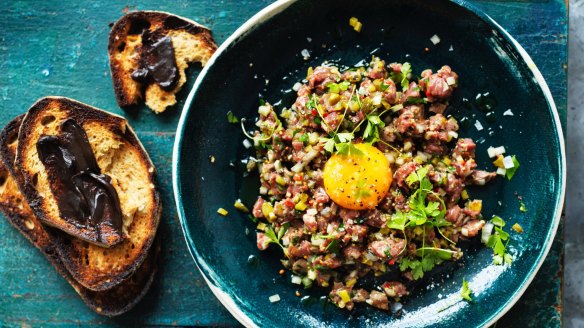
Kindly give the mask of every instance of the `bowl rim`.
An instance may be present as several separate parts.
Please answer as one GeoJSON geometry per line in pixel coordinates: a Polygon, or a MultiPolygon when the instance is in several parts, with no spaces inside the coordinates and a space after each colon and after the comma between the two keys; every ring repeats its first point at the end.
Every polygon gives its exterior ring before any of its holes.
{"type": "MultiPolygon", "coordinates": [[[[180,179],[178,172],[178,164],[180,160],[179,150],[182,144],[186,118],[189,113],[193,99],[210,68],[225,51],[260,25],[274,16],[280,13],[299,0],[278,0],[259,11],[233,32],[219,47],[201,71],[188,95],[181,113],[176,132],[172,160],[172,180],[174,197],[181,227],[190,254],[205,281],[215,296],[236,320],[246,327],[258,327],[249,315],[241,309],[231,296],[216,283],[218,277],[200,257],[188,230],[184,209],[182,205],[182,196],[179,190],[180,179]]],[[[533,280],[542,265],[550,250],[560,222],[565,199],[566,179],[566,160],[564,135],[558,112],[550,90],[544,78],[532,59],[523,47],[499,24],[492,18],[474,5],[464,0],[447,0],[470,11],[499,31],[506,40],[512,44],[530,70],[541,89],[551,111],[556,128],[560,149],[561,182],[559,196],[556,200],[556,210],[552,227],[548,232],[545,239],[545,247],[537,259],[536,265],[529,273],[518,289],[507,302],[484,323],[484,328],[492,325],[511,309],[524,293],[533,280]]]]}

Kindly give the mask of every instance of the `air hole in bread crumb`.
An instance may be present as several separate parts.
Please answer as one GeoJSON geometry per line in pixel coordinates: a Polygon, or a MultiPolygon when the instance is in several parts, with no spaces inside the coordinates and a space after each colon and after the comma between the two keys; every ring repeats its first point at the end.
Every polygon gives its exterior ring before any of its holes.
{"type": "Polygon", "coordinates": [[[36,187],[38,184],[38,173],[35,173],[32,178],[32,184],[36,187]]]}
{"type": "Polygon", "coordinates": [[[0,187],[4,186],[7,180],[7,173],[5,172],[1,172],[0,175],[0,187]]]}
{"type": "Polygon", "coordinates": [[[89,258],[87,252],[85,255],[85,259],[84,257],[85,261],[85,265],[89,265],[89,258]]]}
{"type": "Polygon", "coordinates": [[[123,52],[125,48],[126,44],[127,43],[123,42],[119,44],[117,50],[118,48],[118,52],[123,52]]]}
{"type": "Polygon", "coordinates": [[[131,23],[131,25],[128,31],[128,34],[132,35],[141,34],[143,30],[148,29],[150,28],[151,24],[147,21],[142,19],[138,19],[131,23]]]}
{"type": "Polygon", "coordinates": [[[49,116],[44,116],[41,120],[41,124],[45,126],[55,121],[56,119],[56,117],[52,115],[47,115],[49,116]]]}
{"type": "Polygon", "coordinates": [[[135,248],[135,244],[133,242],[131,245],[131,249],[134,249],[135,248]]]}

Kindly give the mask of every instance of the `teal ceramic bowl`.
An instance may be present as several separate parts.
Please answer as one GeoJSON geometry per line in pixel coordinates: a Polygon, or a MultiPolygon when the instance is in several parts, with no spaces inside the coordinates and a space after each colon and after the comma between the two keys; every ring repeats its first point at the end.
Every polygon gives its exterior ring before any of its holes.
{"type": "Polygon", "coordinates": [[[258,13],[234,33],[219,49],[199,76],[183,110],[177,132],[173,162],[173,178],[176,203],[186,241],[193,258],[212,291],[229,311],[245,326],[280,327],[357,326],[434,327],[477,327],[491,325],[516,302],[534,277],[548,252],[557,229],[564,197],[565,175],[564,143],[559,119],[550,91],[534,63],[520,45],[492,19],[463,1],[387,0],[364,0],[357,2],[346,0],[291,0],[277,2],[258,13]],[[238,167],[229,167],[250,153],[242,146],[243,136],[238,126],[227,123],[226,113],[231,110],[238,117],[255,118],[259,98],[290,106],[294,99],[293,84],[303,79],[308,67],[318,65],[324,60],[338,60],[349,65],[369,59],[373,53],[389,61],[409,61],[415,69],[436,68],[450,64],[460,76],[461,85],[453,97],[450,113],[460,120],[469,122],[459,131],[460,137],[470,137],[477,141],[477,160],[480,168],[492,167],[486,151],[489,146],[505,145],[508,153],[516,154],[522,165],[512,180],[498,179],[484,188],[471,190],[473,197],[484,199],[483,213],[487,217],[495,213],[512,223],[517,221],[525,230],[523,234],[514,233],[509,248],[516,258],[511,266],[492,266],[492,250],[475,245],[467,247],[462,261],[442,266],[415,286],[398,313],[387,313],[363,306],[351,312],[342,311],[322,300],[325,290],[300,290],[306,298],[302,300],[294,295],[298,286],[290,283],[290,275],[278,275],[280,254],[275,249],[260,253],[257,249],[253,222],[233,208],[234,200],[241,197],[250,207],[258,192],[238,167]],[[462,301],[459,295],[463,277],[468,280],[474,293],[473,303],[462,301]],[[488,93],[493,108],[488,114],[474,101],[476,94],[488,93]],[[351,16],[358,17],[363,24],[361,34],[352,31],[347,21],[351,16]],[[528,212],[520,213],[517,195],[522,195],[528,212]],[[231,213],[226,217],[219,216],[216,212],[221,206],[231,213]],[[278,293],[281,301],[271,304],[268,297],[278,293]],[[442,41],[435,46],[429,40],[435,33],[442,41]],[[311,57],[306,61],[300,53],[306,48],[311,57]],[[485,129],[478,131],[474,124],[480,121],[485,129]],[[216,157],[214,164],[209,161],[209,155],[216,157]],[[510,108],[513,116],[502,114],[510,108]]]}

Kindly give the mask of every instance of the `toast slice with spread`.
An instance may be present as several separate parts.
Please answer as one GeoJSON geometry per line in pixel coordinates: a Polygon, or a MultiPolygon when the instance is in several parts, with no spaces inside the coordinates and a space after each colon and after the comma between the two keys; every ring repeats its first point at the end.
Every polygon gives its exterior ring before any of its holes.
{"type": "MultiPolygon", "coordinates": [[[[129,278],[140,266],[147,256],[155,236],[161,212],[160,197],[154,186],[154,166],[132,129],[123,118],[67,98],[57,97],[46,97],[37,101],[23,118],[16,141],[13,135],[5,135],[6,143],[17,147],[14,165],[16,180],[35,216],[44,224],[52,226],[67,233],[56,233],[51,236],[62,262],[74,279],[87,289],[101,291],[112,288],[129,278]],[[120,209],[118,218],[120,228],[117,235],[121,237],[116,243],[108,244],[109,238],[103,236],[104,228],[116,227],[114,203],[116,193],[120,209]],[[66,211],[83,214],[85,219],[69,218],[63,215],[66,211]],[[75,207],[79,200],[85,200],[86,206],[75,207]],[[81,140],[86,138],[89,145],[84,148],[81,140]],[[97,165],[91,163],[90,154],[94,156],[97,165]],[[66,202],[77,197],[74,202],[66,202]]],[[[0,155],[7,158],[4,150],[0,155]]]]}
{"type": "Polygon", "coordinates": [[[215,51],[217,47],[209,29],[191,20],[167,13],[154,11],[139,11],[126,14],[115,23],[111,29],[108,46],[111,74],[117,101],[122,108],[138,104],[143,98],[147,106],[157,113],[165,111],[167,107],[174,105],[176,101],[175,95],[186,82],[185,71],[190,63],[199,62],[204,66],[215,51]]]}
{"type": "Polygon", "coordinates": [[[19,188],[14,175],[15,171],[13,166],[15,158],[18,130],[24,116],[19,116],[9,123],[0,134],[0,152],[2,161],[0,163],[0,210],[8,221],[12,225],[43,254],[60,275],[64,277],[79,295],[89,308],[102,315],[109,316],[115,316],[126,312],[141,300],[151,286],[157,269],[156,264],[158,253],[158,247],[155,247],[151,253],[131,277],[118,285],[106,291],[93,291],[84,287],[69,273],[60,257],[52,233],[57,235],[58,231],[49,232],[34,215],[19,188]]]}

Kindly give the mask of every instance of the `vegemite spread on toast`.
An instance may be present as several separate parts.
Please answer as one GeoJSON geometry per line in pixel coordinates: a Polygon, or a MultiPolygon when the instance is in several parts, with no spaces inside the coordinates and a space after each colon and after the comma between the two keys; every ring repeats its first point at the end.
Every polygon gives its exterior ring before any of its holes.
{"type": "Polygon", "coordinates": [[[139,67],[132,73],[131,77],[136,81],[144,83],[156,82],[163,90],[170,91],[176,87],[179,79],[179,74],[171,38],[163,33],[159,30],[152,32],[146,28],[142,33],[142,49],[139,67]]]}
{"type": "MultiPolygon", "coordinates": [[[[97,241],[106,242],[102,235],[104,229],[120,237],[122,233],[122,216],[119,198],[109,176],[101,173],[84,129],[73,120],[69,119],[61,123],[61,135],[44,135],[38,141],[36,146],[39,157],[47,172],[51,190],[57,202],[61,217],[68,222],[77,226],[96,230],[97,241]]],[[[120,242],[123,238],[118,238],[120,242]]]]}

